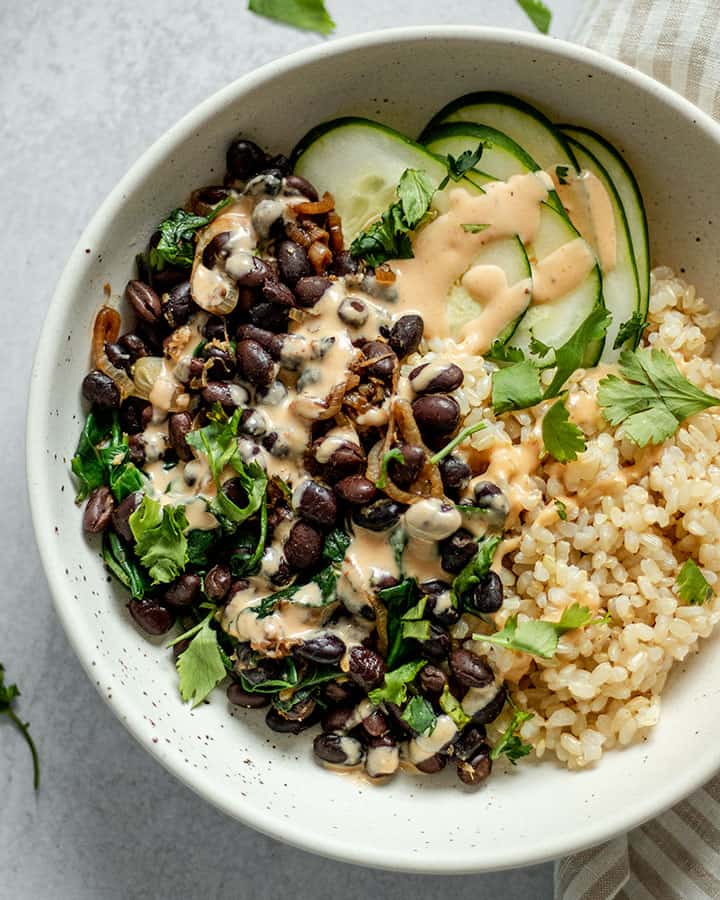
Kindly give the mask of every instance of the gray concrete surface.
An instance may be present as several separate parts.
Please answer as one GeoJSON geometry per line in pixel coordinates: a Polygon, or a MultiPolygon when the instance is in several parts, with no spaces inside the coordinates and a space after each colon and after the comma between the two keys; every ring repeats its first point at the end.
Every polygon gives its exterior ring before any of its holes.
{"type": "MultiPolygon", "coordinates": [[[[30,720],[42,760],[42,785],[37,795],[32,792],[29,756],[17,733],[0,722],[0,899],[82,900],[239,897],[248,900],[288,897],[354,900],[369,897],[541,900],[552,895],[551,865],[480,877],[421,877],[375,872],[328,861],[276,843],[224,817],[178,783],[138,747],[103,704],[73,656],[53,610],[35,549],[24,484],[24,427],[27,386],[35,344],[55,282],[84,224],[109,190],[149,143],[205,96],[259,64],[322,39],[250,16],[243,1],[193,4],[167,0],[56,2],[49,0],[1,1],[0,6],[0,178],[3,214],[0,314],[3,332],[0,407],[2,473],[0,531],[0,659],[22,690],[20,713],[30,720]]],[[[478,23],[530,27],[513,1],[459,0],[397,2],[328,0],[341,34],[405,24],[478,23]]],[[[554,34],[567,35],[581,0],[549,0],[555,11],[554,34]]]]}

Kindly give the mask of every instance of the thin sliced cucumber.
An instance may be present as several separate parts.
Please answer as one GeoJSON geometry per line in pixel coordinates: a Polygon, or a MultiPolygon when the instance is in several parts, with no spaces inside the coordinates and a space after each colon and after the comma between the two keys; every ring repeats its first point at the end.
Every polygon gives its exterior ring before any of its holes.
{"type": "MultiPolygon", "coordinates": [[[[612,206],[615,223],[616,250],[614,267],[610,270],[602,272],[604,301],[613,318],[607,333],[602,358],[603,362],[614,362],[619,356],[620,350],[613,347],[621,325],[630,319],[635,312],[644,313],[639,286],[634,254],[628,224],[620,197],[608,173],[594,155],[573,138],[568,139],[581,168],[590,172],[598,178],[607,192],[612,206]]],[[[584,236],[591,242],[589,236],[584,236]]]]}
{"type": "MultiPolygon", "coordinates": [[[[440,156],[452,155],[457,158],[463,152],[475,150],[480,142],[484,147],[480,162],[482,172],[498,180],[508,180],[511,176],[539,170],[540,166],[520,145],[503,133],[487,126],[464,122],[455,122],[448,124],[442,124],[424,133],[424,145],[432,152],[440,156]]],[[[556,193],[552,190],[547,201],[564,215],[565,211],[556,193]]]]}
{"type": "MultiPolygon", "coordinates": [[[[350,243],[368,224],[381,215],[396,198],[396,188],[403,171],[408,168],[423,169],[438,185],[447,173],[446,166],[427,150],[399,133],[378,123],[358,118],[345,118],[324,124],[313,130],[300,141],[293,152],[294,171],[306,178],[322,191],[330,191],[335,199],[335,206],[342,219],[346,242],[350,243]]],[[[492,242],[484,247],[473,264],[496,265],[504,271],[509,286],[530,276],[530,267],[524,247],[517,237],[492,242]]],[[[457,334],[462,326],[482,312],[482,306],[472,299],[460,285],[456,284],[449,292],[447,315],[451,333],[457,334]]],[[[483,176],[487,181],[494,179],[476,172],[474,182],[467,179],[451,183],[442,191],[437,191],[431,205],[439,213],[447,211],[449,193],[459,185],[474,193],[481,193],[483,176]]],[[[500,335],[501,339],[509,338],[517,324],[518,318],[500,335]]]]}
{"type": "MultiPolygon", "coordinates": [[[[531,304],[509,342],[527,354],[532,336],[549,346],[557,348],[567,341],[592,311],[599,305],[603,305],[602,277],[596,264],[579,285],[561,297],[542,303],[531,304]]],[[[568,220],[547,204],[543,204],[541,210],[541,221],[535,241],[528,248],[530,258],[542,260],[563,246],[580,238],[579,233],[568,220]]],[[[589,348],[585,362],[588,366],[596,364],[603,348],[601,342],[589,348]]]]}
{"type": "Polygon", "coordinates": [[[420,139],[425,142],[426,133],[441,123],[448,122],[472,122],[492,127],[502,132],[518,144],[543,168],[547,170],[558,164],[563,164],[578,168],[573,153],[565,138],[544,115],[531,105],[513,96],[498,92],[478,92],[465,95],[449,103],[432,119],[420,139]]]}
{"type": "Polygon", "coordinates": [[[649,241],[647,221],[643,200],[638,184],[630,167],[618,151],[604,138],[587,128],[568,125],[559,125],[559,130],[566,135],[573,138],[593,155],[604,168],[616,189],[622,204],[630,234],[637,271],[640,294],[640,310],[643,314],[647,313],[649,297],[650,267],[649,241]]]}

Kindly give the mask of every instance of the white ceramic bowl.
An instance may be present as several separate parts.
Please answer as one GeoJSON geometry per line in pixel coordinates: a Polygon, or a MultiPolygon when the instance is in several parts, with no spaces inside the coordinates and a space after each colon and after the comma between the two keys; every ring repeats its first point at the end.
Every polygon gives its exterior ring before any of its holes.
{"type": "Polygon", "coordinates": [[[229,710],[222,690],[193,712],[179,700],[171,654],[137,631],[125,611],[122,593],[109,584],[96,550],[83,536],[67,467],[83,420],[79,386],[88,365],[90,328],[106,282],[121,291],[154,224],[195,187],[220,178],[227,141],[240,130],[276,151],[287,151],[311,125],[343,114],[374,116],[412,135],[447,101],[470,90],[499,89],[530,99],[559,119],[595,127],[626,154],[638,177],[648,207],[654,261],[681,267],[708,294],[720,281],[715,219],[720,213],[720,128],[686,101],[639,73],[581,48],[537,36],[492,29],[439,27],[386,31],[325,44],[272,63],[227,87],[191,112],[143,155],[100,208],[70,258],[48,313],[33,374],[28,427],[28,480],[37,540],[60,618],[84,667],[110,706],[142,745],[197,793],[247,824],[303,848],[356,863],[431,873],[471,872],[534,863],[598,842],[659,812],[699,786],[720,767],[720,721],[717,710],[720,658],[711,642],[674,676],[664,699],[662,720],[646,743],[608,754],[594,770],[571,774],[551,762],[524,763],[505,775],[500,767],[481,791],[469,795],[453,778],[399,778],[380,788],[324,771],[313,763],[309,738],[277,735],[266,730],[261,714],[229,710]]]}

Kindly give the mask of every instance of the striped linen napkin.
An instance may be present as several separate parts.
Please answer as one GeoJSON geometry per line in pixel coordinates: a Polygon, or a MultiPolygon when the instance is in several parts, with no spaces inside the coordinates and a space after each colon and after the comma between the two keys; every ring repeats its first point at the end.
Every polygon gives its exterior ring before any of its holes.
{"type": "MultiPolygon", "coordinates": [[[[720,775],[668,812],[623,836],[555,863],[555,900],[704,900],[720,898],[720,775]]],[[[630,64],[671,87],[720,120],[720,0],[588,0],[579,16],[571,39],[630,64]]]]}

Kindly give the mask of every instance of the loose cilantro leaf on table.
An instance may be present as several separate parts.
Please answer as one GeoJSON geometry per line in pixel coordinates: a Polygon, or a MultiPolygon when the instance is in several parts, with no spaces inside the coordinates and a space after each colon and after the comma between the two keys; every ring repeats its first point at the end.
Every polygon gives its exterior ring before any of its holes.
{"type": "Polygon", "coordinates": [[[159,225],[160,238],[157,244],[150,249],[148,258],[150,267],[156,271],[161,271],[168,265],[179,268],[190,268],[193,264],[195,249],[195,236],[198,230],[208,225],[218,214],[221,210],[231,202],[231,198],[228,197],[217,205],[208,216],[200,216],[180,208],[175,209],[159,225]]]}
{"type": "Polygon", "coordinates": [[[471,718],[464,711],[461,704],[450,691],[449,686],[446,684],[440,697],[439,702],[441,708],[453,721],[459,731],[463,728],[470,722],[471,718]]]}
{"type": "Polygon", "coordinates": [[[532,407],[542,400],[539,370],[531,360],[525,359],[493,372],[492,378],[492,403],[494,414],[499,415],[512,410],[532,407]]]}
{"type": "Polygon", "coordinates": [[[327,11],[323,0],[248,0],[248,10],[259,15],[287,24],[302,30],[313,31],[323,35],[328,35],[334,31],[335,23],[327,11]]]}
{"type": "Polygon", "coordinates": [[[135,599],[142,599],[149,585],[147,578],[137,565],[123,543],[115,532],[108,531],[103,534],[102,557],[108,569],[122,584],[130,590],[131,596],[135,599]]]}
{"type": "Polygon", "coordinates": [[[214,613],[213,609],[199,625],[187,648],[177,657],[176,665],[179,675],[179,690],[183,700],[192,702],[193,707],[203,701],[226,675],[226,669],[223,652],[218,642],[216,631],[209,625],[214,613]]]}
{"type": "Polygon", "coordinates": [[[402,719],[409,724],[412,729],[418,734],[431,733],[434,729],[437,722],[437,718],[431,705],[425,698],[418,696],[414,696],[409,701],[402,715],[402,719]]]}
{"type": "Polygon", "coordinates": [[[517,732],[523,723],[534,717],[532,713],[521,710],[515,710],[509,725],[491,751],[490,758],[496,761],[503,753],[513,765],[521,758],[529,754],[533,749],[532,745],[523,743],[517,732]]]}
{"type": "Polygon", "coordinates": [[[39,760],[36,747],[29,731],[29,724],[22,721],[12,707],[15,700],[21,694],[16,684],[5,684],[4,677],[4,666],[0,662],[0,715],[6,715],[20,732],[27,744],[32,757],[33,769],[33,786],[36,791],[39,786],[39,760]]]}
{"type": "Polygon", "coordinates": [[[527,620],[518,625],[517,615],[510,616],[503,629],[491,635],[474,634],[473,639],[490,643],[512,650],[523,652],[546,659],[552,658],[556,652],[559,637],[567,632],[592,623],[592,611],[574,602],[570,607],[566,608],[558,622],[551,622],[543,620],[527,620]]]}
{"type": "Polygon", "coordinates": [[[456,182],[461,180],[469,170],[473,169],[481,159],[484,147],[482,142],[473,150],[467,150],[463,152],[456,158],[449,154],[445,158],[445,162],[447,170],[447,174],[438,187],[439,190],[443,190],[451,179],[456,182]]]}
{"type": "Polygon", "coordinates": [[[645,315],[636,311],[632,314],[631,318],[621,324],[617,335],[613,345],[613,349],[618,349],[622,347],[626,344],[630,344],[631,348],[635,348],[639,342],[643,332],[647,324],[647,319],[645,315]]]}
{"type": "Polygon", "coordinates": [[[678,594],[683,601],[691,605],[702,605],[710,599],[714,592],[700,568],[692,559],[688,559],[681,568],[677,576],[675,584],[678,594]]]}
{"type": "Polygon", "coordinates": [[[544,34],[548,34],[552,18],[552,11],[540,0],[515,0],[528,17],[538,31],[544,34]]]}
{"type": "Polygon", "coordinates": [[[148,570],[154,584],[171,582],[183,571],[188,560],[187,541],[184,531],[188,524],[184,507],[161,506],[159,502],[145,495],[140,505],[129,517],[129,525],[135,540],[135,552],[143,566],[148,570]]]}
{"type": "Polygon", "coordinates": [[[557,461],[563,463],[577,459],[577,454],[585,451],[586,445],[583,433],[579,427],[569,420],[569,413],[562,399],[560,399],[549,409],[543,418],[542,425],[542,436],[545,450],[557,461]]]}
{"type": "Polygon", "coordinates": [[[369,692],[368,697],[373,704],[377,705],[383,702],[390,702],[400,705],[404,704],[407,698],[407,687],[415,678],[419,672],[426,664],[426,660],[416,660],[405,664],[393,670],[386,672],[383,685],[369,692]]]}
{"type": "Polygon", "coordinates": [[[642,448],[650,443],[658,444],[674,434],[685,419],[701,411],[720,404],[720,398],[706,393],[695,386],[683,376],[670,356],[663,351],[654,348],[634,351],[623,350],[620,355],[619,364],[621,376],[610,375],[599,382],[598,401],[605,419],[613,426],[622,425],[622,435],[642,448]]]}

